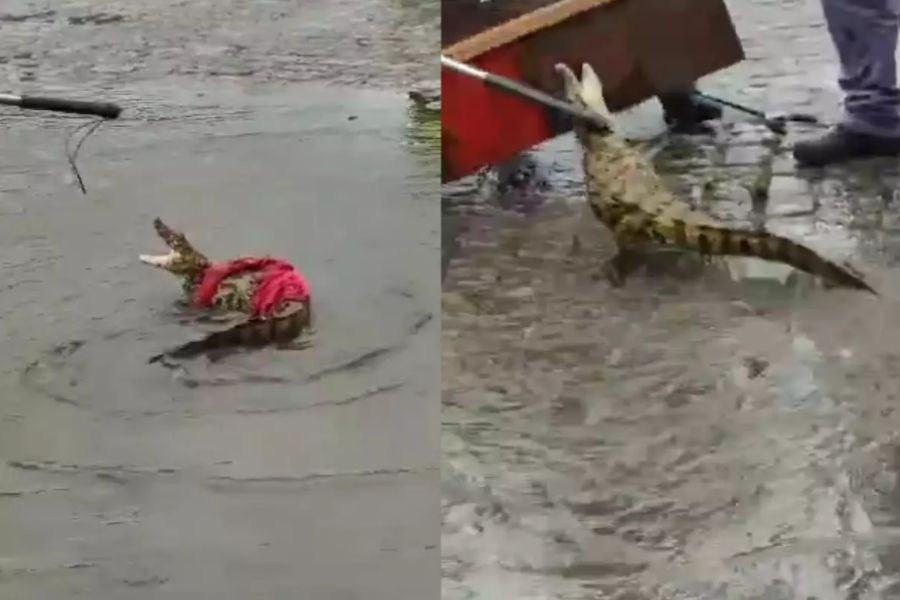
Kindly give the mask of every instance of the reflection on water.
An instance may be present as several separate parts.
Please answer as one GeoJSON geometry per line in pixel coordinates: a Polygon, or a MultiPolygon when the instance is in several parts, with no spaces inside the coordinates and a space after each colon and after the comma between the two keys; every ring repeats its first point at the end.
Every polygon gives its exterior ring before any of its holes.
{"type": "Polygon", "coordinates": [[[413,151],[437,159],[440,155],[440,138],[441,134],[440,123],[440,113],[439,98],[436,102],[429,97],[420,98],[418,96],[410,102],[409,113],[408,137],[413,151]]]}

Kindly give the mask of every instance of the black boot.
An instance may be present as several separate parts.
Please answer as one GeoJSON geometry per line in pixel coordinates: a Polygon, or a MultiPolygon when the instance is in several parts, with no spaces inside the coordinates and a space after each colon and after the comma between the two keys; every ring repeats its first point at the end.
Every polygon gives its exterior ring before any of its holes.
{"type": "Polygon", "coordinates": [[[819,138],[796,143],[793,149],[793,153],[795,160],[803,165],[812,166],[822,166],[856,159],[883,156],[895,156],[900,155],[900,138],[887,138],[849,131],[841,126],[837,126],[819,138]]]}
{"type": "Polygon", "coordinates": [[[701,125],[707,121],[720,119],[723,111],[720,106],[710,101],[695,96],[689,91],[682,91],[662,93],[658,97],[662,105],[666,124],[675,131],[689,133],[706,131],[701,125]]]}

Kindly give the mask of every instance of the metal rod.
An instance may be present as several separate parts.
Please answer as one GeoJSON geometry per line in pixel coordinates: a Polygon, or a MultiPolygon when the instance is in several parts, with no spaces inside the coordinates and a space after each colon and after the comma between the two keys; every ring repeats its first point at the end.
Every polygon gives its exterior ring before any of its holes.
{"type": "Polygon", "coordinates": [[[569,102],[560,99],[534,88],[505,77],[490,73],[468,64],[441,55],[441,65],[463,75],[478,79],[491,86],[537,103],[557,110],[577,119],[589,122],[605,130],[609,128],[609,124],[600,116],[582,109],[569,102]]]}
{"type": "Polygon", "coordinates": [[[697,96],[742,112],[756,116],[762,119],[768,119],[768,116],[764,112],[739,104],[695,90],[693,94],[697,96]]]}
{"type": "Polygon", "coordinates": [[[122,110],[118,105],[107,102],[99,102],[76,100],[37,96],[25,96],[3,93],[0,97],[0,105],[11,105],[27,110],[38,110],[79,114],[98,116],[109,119],[117,119],[122,110]]]}
{"type": "Polygon", "coordinates": [[[759,110],[738,103],[700,92],[696,90],[692,92],[694,96],[711,101],[724,106],[749,114],[758,118],[771,130],[776,133],[783,134],[786,132],[786,124],[788,121],[816,125],[821,125],[820,120],[816,116],[805,113],[791,113],[784,115],[769,115],[759,110]]]}

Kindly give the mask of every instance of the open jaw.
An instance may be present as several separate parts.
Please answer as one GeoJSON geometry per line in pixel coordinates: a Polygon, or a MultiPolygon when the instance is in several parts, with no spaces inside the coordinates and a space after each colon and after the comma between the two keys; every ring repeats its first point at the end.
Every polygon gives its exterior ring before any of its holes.
{"type": "Polygon", "coordinates": [[[165,254],[140,254],[139,259],[142,263],[165,269],[170,267],[178,257],[178,252],[171,250],[165,254]]]}

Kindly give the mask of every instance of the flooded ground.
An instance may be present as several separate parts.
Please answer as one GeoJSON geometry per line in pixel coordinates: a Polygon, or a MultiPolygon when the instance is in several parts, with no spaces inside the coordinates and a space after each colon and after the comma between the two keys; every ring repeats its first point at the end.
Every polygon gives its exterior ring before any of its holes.
{"type": "Polygon", "coordinates": [[[79,193],[65,160],[63,140],[83,120],[3,111],[4,142],[0,147],[0,334],[3,338],[0,383],[0,598],[211,598],[419,599],[437,595],[437,420],[438,260],[437,155],[412,134],[406,87],[436,77],[437,2],[131,2],[5,2],[0,10],[0,70],[14,91],[117,100],[127,112],[87,141],[78,160],[89,194],[79,193]],[[156,215],[187,233],[196,246],[216,258],[268,253],[295,261],[311,282],[317,318],[313,348],[303,352],[264,350],[210,362],[190,361],[182,374],[146,363],[151,354],[196,336],[199,329],[176,310],[176,280],[139,264],[137,254],[162,250],[151,226],[156,215]]]}
{"type": "MultiPolygon", "coordinates": [[[[698,599],[883,599],[900,597],[900,424],[897,346],[891,330],[900,313],[897,297],[897,161],[876,161],[819,172],[798,172],[789,154],[790,143],[816,130],[794,128],[776,157],[769,203],[754,207],[746,190],[767,152],[767,132],[731,113],[713,136],[653,138],[664,130],[658,104],[650,101],[620,119],[626,135],[648,141],[657,166],[675,188],[696,199],[702,182],[718,181],[706,208],[726,221],[748,227],[760,224],[806,242],[831,257],[847,258],[869,275],[882,296],[818,289],[803,277],[783,285],[765,277],[734,281],[722,265],[636,274],[623,289],[613,290],[596,274],[610,250],[608,235],[585,214],[575,139],[567,135],[531,153],[530,180],[544,183],[499,191],[495,183],[470,180],[444,187],[446,273],[443,293],[442,562],[444,598],[456,599],[698,599]]],[[[834,119],[837,113],[836,67],[817,1],[728,2],[749,60],[702,82],[702,89],[770,110],[803,110],[834,119]]]]}

